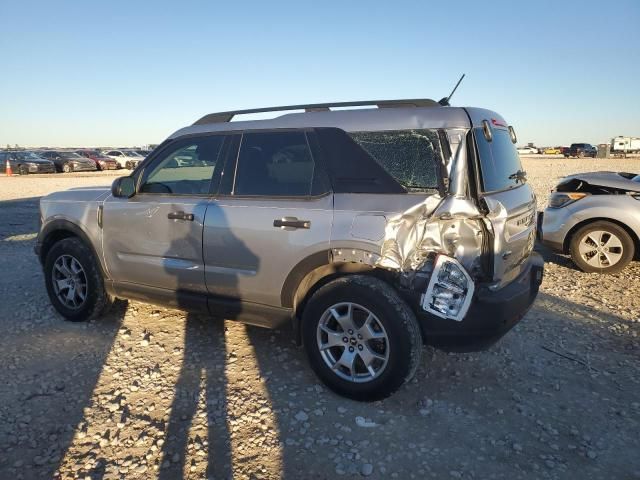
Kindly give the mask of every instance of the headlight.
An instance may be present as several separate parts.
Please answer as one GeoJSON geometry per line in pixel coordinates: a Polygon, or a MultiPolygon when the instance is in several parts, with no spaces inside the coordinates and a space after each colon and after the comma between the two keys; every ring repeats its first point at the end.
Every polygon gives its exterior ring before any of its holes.
{"type": "Polygon", "coordinates": [[[554,192],[550,198],[548,203],[549,208],[561,208],[587,196],[588,194],[584,193],[572,192],[554,192]]]}
{"type": "Polygon", "coordinates": [[[440,317],[457,321],[462,321],[468,310],[475,289],[473,281],[464,268],[456,259],[442,255],[438,255],[436,262],[428,287],[422,299],[422,309],[440,317]]]}

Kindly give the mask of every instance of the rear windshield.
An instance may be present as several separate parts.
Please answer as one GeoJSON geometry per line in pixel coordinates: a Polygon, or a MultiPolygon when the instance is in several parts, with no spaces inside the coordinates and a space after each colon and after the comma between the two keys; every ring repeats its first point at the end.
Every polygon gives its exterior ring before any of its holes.
{"type": "Polygon", "coordinates": [[[496,128],[492,129],[492,141],[489,142],[485,139],[482,128],[476,128],[475,133],[476,143],[478,148],[480,160],[483,191],[487,192],[504,190],[516,187],[523,183],[522,176],[518,175],[522,170],[520,159],[515,146],[512,141],[508,130],[496,128]]]}
{"type": "Polygon", "coordinates": [[[363,149],[399,183],[409,191],[433,190],[438,188],[438,164],[442,164],[442,154],[437,130],[402,130],[398,131],[357,132],[349,133],[353,140],[363,149]]]}

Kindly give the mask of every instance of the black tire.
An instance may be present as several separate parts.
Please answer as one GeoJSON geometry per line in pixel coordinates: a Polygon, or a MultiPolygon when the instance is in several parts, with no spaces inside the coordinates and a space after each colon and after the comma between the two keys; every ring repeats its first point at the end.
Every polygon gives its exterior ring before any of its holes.
{"type": "Polygon", "coordinates": [[[73,171],[72,165],[68,163],[64,163],[62,167],[62,172],[65,173],[69,173],[73,171]]]}
{"type": "Polygon", "coordinates": [[[28,175],[29,173],[28,168],[24,165],[19,165],[18,168],[18,173],[21,175],[28,175]]]}
{"type": "Polygon", "coordinates": [[[114,304],[114,299],[105,291],[102,273],[91,249],[79,238],[73,237],[61,240],[54,244],[47,254],[44,264],[45,283],[50,300],[55,309],[67,320],[75,322],[84,321],[98,317],[107,311],[114,304]],[[84,301],[74,308],[69,307],[59,299],[54,287],[54,272],[55,264],[63,255],[75,259],[83,269],[82,276],[86,283],[86,293],[84,301]]]}
{"type": "Polygon", "coordinates": [[[606,221],[596,221],[580,228],[573,235],[570,242],[570,253],[573,261],[580,270],[590,273],[613,274],[622,271],[630,262],[634,258],[635,250],[634,241],[624,228],[614,223],[606,221]],[[621,254],[618,260],[609,266],[606,266],[606,259],[615,257],[595,251],[597,256],[595,261],[600,265],[595,265],[587,261],[584,257],[594,258],[586,252],[580,253],[580,247],[582,242],[587,245],[594,245],[594,249],[597,247],[593,241],[587,237],[596,232],[605,232],[605,234],[600,240],[608,242],[616,236],[619,242],[613,242],[612,246],[620,243],[620,247],[604,247],[609,248],[615,248],[612,252],[621,254]],[[604,263],[599,261],[598,262],[597,258],[605,259],[604,263]]]}
{"type": "MultiPolygon", "coordinates": [[[[361,275],[350,275],[331,281],[314,293],[304,309],[302,321],[302,338],[311,367],[322,381],[335,392],[346,397],[362,401],[373,401],[387,397],[412,378],[420,362],[422,350],[422,339],[420,329],[414,313],[391,286],[378,278],[361,275]],[[361,307],[373,314],[383,328],[378,331],[387,336],[385,340],[357,340],[353,334],[344,346],[340,345],[324,350],[343,349],[337,352],[346,352],[353,344],[355,349],[363,349],[359,342],[381,342],[376,346],[384,345],[383,350],[387,358],[386,363],[379,362],[379,372],[369,380],[358,382],[343,378],[342,367],[331,368],[320,349],[319,338],[324,334],[319,331],[319,326],[324,318],[336,319],[330,313],[330,308],[349,303],[355,304],[354,311],[361,307]]],[[[362,371],[365,367],[364,358],[355,350],[352,368],[360,365],[362,371]]],[[[341,330],[337,334],[344,335],[347,339],[348,332],[341,330]]],[[[367,352],[374,351],[365,346],[367,352]]],[[[355,330],[356,335],[363,330],[355,330]]]]}

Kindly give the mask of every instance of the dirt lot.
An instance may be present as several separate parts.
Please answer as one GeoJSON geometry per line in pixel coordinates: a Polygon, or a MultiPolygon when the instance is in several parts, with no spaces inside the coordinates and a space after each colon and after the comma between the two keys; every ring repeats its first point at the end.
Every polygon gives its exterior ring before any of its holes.
{"type": "MultiPolygon", "coordinates": [[[[487,352],[450,355],[427,347],[415,381],[385,401],[367,404],[345,400],[324,389],[307,366],[303,352],[292,343],[290,331],[269,331],[205,318],[134,302],[107,317],[88,324],[69,324],[55,314],[46,297],[41,270],[32,250],[38,225],[37,198],[52,191],[73,186],[109,185],[114,176],[105,174],[0,178],[0,369],[0,478],[172,479],[177,478],[332,478],[343,476],[408,479],[535,478],[640,478],[638,439],[640,428],[640,351],[638,335],[640,316],[640,261],[618,275],[604,277],[576,271],[568,259],[545,251],[546,275],[537,303],[517,328],[487,352]]],[[[523,160],[542,207],[559,176],[579,171],[606,169],[640,171],[640,159],[577,160],[531,157],[523,160]]]]}

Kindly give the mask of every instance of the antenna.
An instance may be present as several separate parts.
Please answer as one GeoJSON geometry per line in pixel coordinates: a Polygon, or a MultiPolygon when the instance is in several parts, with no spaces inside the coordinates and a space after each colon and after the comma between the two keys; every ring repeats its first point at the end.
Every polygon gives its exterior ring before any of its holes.
{"type": "Polygon", "coordinates": [[[466,74],[462,74],[462,75],[456,84],[449,96],[442,98],[438,103],[442,106],[450,106],[449,101],[455,92],[462,81],[466,74]]]}

